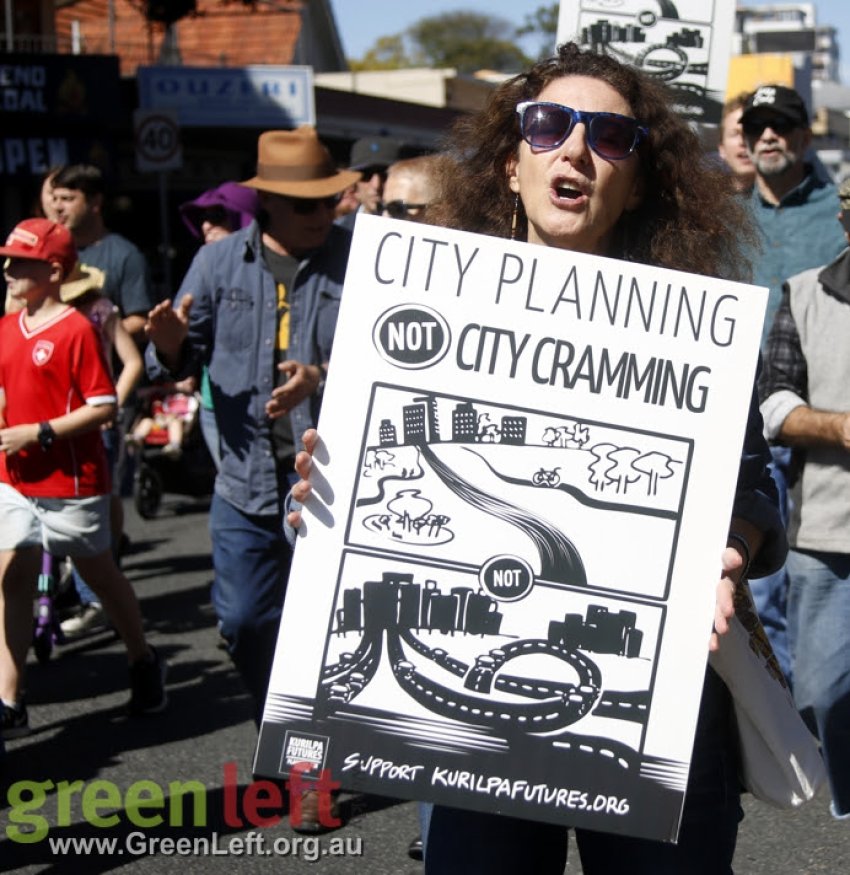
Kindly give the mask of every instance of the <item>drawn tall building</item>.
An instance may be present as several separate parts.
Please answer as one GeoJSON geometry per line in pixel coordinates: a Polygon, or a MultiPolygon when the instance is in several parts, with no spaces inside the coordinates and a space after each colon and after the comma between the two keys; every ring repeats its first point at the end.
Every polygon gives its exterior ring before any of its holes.
{"type": "Polygon", "coordinates": [[[405,405],[403,409],[403,419],[404,441],[405,445],[423,445],[427,443],[426,422],[426,409],[425,404],[417,404],[405,405]]]}
{"type": "Polygon", "coordinates": [[[427,404],[428,424],[428,435],[427,439],[429,443],[440,443],[439,413],[437,399],[436,395],[429,395],[422,397],[417,397],[413,399],[416,402],[424,402],[427,404]]]}
{"type": "Polygon", "coordinates": [[[526,439],[527,421],[526,417],[514,416],[507,415],[502,417],[501,424],[501,442],[504,444],[519,445],[520,446],[525,444],[526,439]]]}
{"type": "Polygon", "coordinates": [[[422,588],[420,584],[411,582],[404,582],[399,586],[398,619],[399,627],[405,629],[418,629],[421,625],[421,610],[422,588]]]}
{"type": "Polygon", "coordinates": [[[362,598],[360,590],[351,588],[343,591],[343,601],[341,631],[361,631],[363,619],[362,606],[362,598]]]}
{"type": "Polygon", "coordinates": [[[640,27],[630,24],[624,26],[614,24],[606,19],[599,19],[589,26],[582,29],[580,39],[583,44],[590,44],[595,51],[604,46],[613,42],[630,43],[643,43],[647,40],[645,33],[640,27]]]}
{"type": "Polygon", "coordinates": [[[397,433],[396,428],[390,419],[383,419],[380,424],[379,431],[379,443],[381,447],[393,446],[397,446],[397,433]]]}
{"type": "Polygon", "coordinates": [[[454,442],[467,443],[475,442],[477,431],[477,412],[474,406],[470,401],[456,405],[452,412],[452,439],[454,442]]]}
{"type": "Polygon", "coordinates": [[[635,627],[637,616],[633,611],[619,611],[612,615],[605,606],[589,605],[584,619],[580,614],[566,614],[563,621],[550,621],[548,631],[549,642],[570,650],[584,650],[592,652],[614,654],[631,658],[639,657],[644,633],[635,627]]]}

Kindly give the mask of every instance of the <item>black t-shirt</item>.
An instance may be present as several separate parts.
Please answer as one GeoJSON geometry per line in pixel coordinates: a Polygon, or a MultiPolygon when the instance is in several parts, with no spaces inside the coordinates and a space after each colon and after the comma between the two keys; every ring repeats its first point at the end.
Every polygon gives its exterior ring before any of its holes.
{"type": "MultiPolygon", "coordinates": [[[[290,306],[294,280],[299,264],[298,260],[291,256],[278,254],[263,244],[263,260],[275,280],[277,291],[277,335],[274,360],[275,364],[274,386],[280,386],[289,378],[277,369],[277,365],[288,358],[290,322],[290,306]]],[[[295,443],[290,417],[286,414],[273,421],[271,434],[274,453],[278,463],[290,471],[295,451],[295,443]]]]}

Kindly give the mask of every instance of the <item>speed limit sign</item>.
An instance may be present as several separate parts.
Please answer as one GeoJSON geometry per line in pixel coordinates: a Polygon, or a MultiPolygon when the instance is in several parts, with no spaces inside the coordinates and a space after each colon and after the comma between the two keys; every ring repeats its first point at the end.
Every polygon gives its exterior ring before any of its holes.
{"type": "Polygon", "coordinates": [[[179,169],[182,165],[182,152],[179,129],[175,113],[164,110],[147,110],[141,109],[134,112],[136,164],[138,172],[146,172],[179,169]]]}

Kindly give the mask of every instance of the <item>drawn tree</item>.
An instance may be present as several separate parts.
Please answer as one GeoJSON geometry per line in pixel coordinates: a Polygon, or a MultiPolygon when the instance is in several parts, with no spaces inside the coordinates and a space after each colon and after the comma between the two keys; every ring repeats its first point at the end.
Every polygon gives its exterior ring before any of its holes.
{"type": "Polygon", "coordinates": [[[627,492],[630,484],[640,479],[642,473],[635,469],[634,463],[640,452],[633,448],[622,448],[610,453],[609,458],[615,462],[615,468],[607,473],[612,483],[616,483],[618,494],[627,492]]]}
{"type": "Polygon", "coordinates": [[[545,429],[542,439],[544,443],[550,447],[556,446],[562,448],[567,448],[574,439],[573,428],[570,424],[560,426],[550,426],[545,429]]]}
{"type": "Polygon", "coordinates": [[[478,437],[479,441],[483,443],[497,443],[501,433],[501,431],[495,423],[488,424],[479,432],[478,437]]]}
{"type": "Polygon", "coordinates": [[[573,432],[572,440],[580,449],[590,440],[589,429],[580,423],[576,423],[573,432]]]}
{"type": "Polygon", "coordinates": [[[478,417],[476,424],[476,441],[484,443],[495,443],[498,436],[501,432],[496,424],[491,422],[489,413],[483,412],[478,417]]]}
{"type": "Polygon", "coordinates": [[[374,451],[374,459],[376,467],[382,470],[394,461],[395,456],[392,452],[382,449],[380,450],[374,451]]]}
{"type": "Polygon", "coordinates": [[[609,476],[609,472],[616,467],[617,463],[611,459],[611,455],[617,450],[617,446],[609,443],[603,443],[593,446],[590,451],[596,460],[587,467],[590,472],[589,482],[595,487],[596,491],[604,491],[607,485],[614,482],[609,476]]]}
{"type": "Polygon", "coordinates": [[[673,476],[674,472],[672,466],[673,460],[667,455],[656,451],[652,451],[640,457],[633,462],[633,467],[648,476],[647,495],[652,496],[656,495],[659,481],[673,476]]]}
{"type": "Polygon", "coordinates": [[[545,429],[541,439],[543,443],[550,447],[553,447],[559,439],[558,429],[554,427],[550,426],[545,429]]]}
{"type": "Polygon", "coordinates": [[[569,425],[559,426],[559,436],[560,446],[566,448],[570,443],[573,437],[573,428],[569,425]]]}
{"type": "Polygon", "coordinates": [[[429,527],[428,536],[435,537],[439,535],[442,529],[450,520],[449,516],[442,514],[432,514],[429,518],[429,527]]]}

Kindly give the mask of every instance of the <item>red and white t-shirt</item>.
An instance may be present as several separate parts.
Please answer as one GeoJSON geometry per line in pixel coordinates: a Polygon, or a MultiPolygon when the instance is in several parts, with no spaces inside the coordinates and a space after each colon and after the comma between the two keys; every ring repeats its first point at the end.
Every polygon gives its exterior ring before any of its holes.
{"type": "MultiPolygon", "coordinates": [[[[116,403],[116,394],[96,330],[86,317],[69,307],[51,320],[31,330],[26,327],[25,311],[0,318],[0,387],[4,395],[4,415],[7,427],[55,419],[86,404],[116,403]]],[[[47,452],[36,443],[11,456],[0,452],[0,481],[10,484],[24,495],[35,497],[66,498],[102,495],[110,492],[109,473],[100,431],[96,430],[68,439],[57,438],[47,452]]]]}

